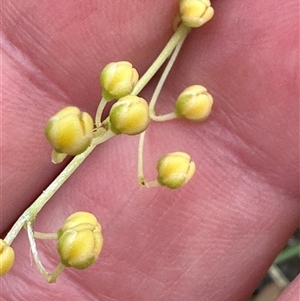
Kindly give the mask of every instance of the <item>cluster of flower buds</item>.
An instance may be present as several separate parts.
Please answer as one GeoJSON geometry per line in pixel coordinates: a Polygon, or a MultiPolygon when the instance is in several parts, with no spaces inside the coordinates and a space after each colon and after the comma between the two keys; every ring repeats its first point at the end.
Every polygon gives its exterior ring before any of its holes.
{"type": "MultiPolygon", "coordinates": [[[[123,61],[110,63],[101,71],[100,80],[103,91],[102,93],[105,101],[116,99],[116,103],[112,106],[108,119],[103,124],[108,125],[107,128],[116,135],[121,134],[134,135],[139,134],[145,130],[149,123],[149,110],[148,103],[143,98],[136,96],[130,94],[138,81],[139,76],[135,68],[129,62],[123,61]]],[[[88,113],[82,112],[76,107],[66,107],[61,110],[52,117],[51,117],[46,126],[45,133],[47,138],[54,148],[54,154],[52,154],[52,161],[56,163],[61,162],[65,157],[60,155],[77,155],[85,151],[91,144],[93,137],[98,135],[93,135],[94,129],[94,121],[88,113]]],[[[102,128],[99,132],[105,133],[102,128]]]]}
{"type": "MultiPolygon", "coordinates": [[[[74,106],[69,106],[62,109],[49,119],[46,125],[45,134],[53,148],[52,159],[53,163],[59,163],[68,155],[76,156],[86,151],[86,155],[98,144],[103,142],[112,136],[121,134],[132,135],[142,134],[147,128],[150,120],[148,104],[146,100],[136,95],[147,83],[163,63],[156,62],[146,73],[152,76],[145,80],[145,74],[140,81],[137,70],[127,61],[112,62],[105,66],[100,75],[100,81],[102,88],[102,98],[96,114],[95,120],[87,113],[74,106]],[[112,100],[116,101],[111,108],[108,116],[102,123],[102,113],[105,105],[112,100]]],[[[68,217],[61,228],[54,235],[57,240],[57,249],[60,256],[60,263],[54,273],[48,274],[42,266],[36,252],[34,237],[41,238],[33,234],[33,228],[27,227],[28,233],[34,259],[43,276],[49,281],[54,281],[60,272],[60,268],[71,267],[78,269],[84,269],[92,265],[97,259],[103,247],[103,237],[101,232],[102,228],[97,219],[91,212],[76,212],[68,217]]],[[[193,85],[184,90],[179,96],[176,102],[174,112],[158,117],[157,121],[169,120],[177,117],[195,121],[203,121],[209,116],[213,102],[213,98],[202,85],[193,85]]],[[[157,179],[152,182],[152,186],[159,185],[174,189],[184,186],[194,175],[196,166],[187,153],[177,151],[165,155],[157,162],[157,179]]],[[[182,22],[182,31],[178,30],[176,39],[171,39],[167,46],[171,43],[176,44],[169,52],[164,49],[163,53],[165,61],[172,52],[177,54],[190,28],[201,26],[212,18],[214,11],[209,0],[179,0],[180,17],[182,22]]],[[[10,245],[0,238],[0,276],[6,274],[11,268],[14,262],[14,252],[10,245]]],[[[144,177],[139,175],[140,183],[151,188],[144,180],[144,177]]],[[[27,221],[29,227],[29,221],[34,220],[37,213],[33,213],[27,221]]],[[[139,153],[143,150],[140,145],[139,153]]],[[[23,222],[20,229],[26,224],[23,222]]],[[[5,239],[10,242],[14,239],[5,239]]],[[[140,140],[143,141],[143,133],[140,140]]]]}
{"type": "Polygon", "coordinates": [[[109,101],[116,98],[117,102],[112,107],[109,114],[109,128],[114,134],[119,135],[119,134],[134,135],[139,134],[147,128],[149,121],[149,112],[148,103],[141,97],[130,95],[138,81],[139,78],[137,70],[133,68],[132,64],[126,61],[121,61],[119,62],[113,62],[108,64],[101,73],[100,80],[103,92],[102,93],[105,100],[109,101]]]}
{"type": "MultiPolygon", "coordinates": [[[[175,106],[174,112],[166,115],[160,116],[160,120],[163,120],[165,116],[172,116],[172,118],[180,117],[181,118],[185,118],[191,121],[204,121],[210,114],[213,103],[213,99],[212,97],[203,86],[198,85],[194,85],[185,89],[178,97],[175,106]]],[[[164,156],[158,161],[157,168],[158,174],[157,181],[161,186],[165,186],[172,189],[176,189],[185,185],[194,175],[196,167],[194,162],[192,162],[190,157],[187,153],[181,152],[173,152],[164,156]]]]}

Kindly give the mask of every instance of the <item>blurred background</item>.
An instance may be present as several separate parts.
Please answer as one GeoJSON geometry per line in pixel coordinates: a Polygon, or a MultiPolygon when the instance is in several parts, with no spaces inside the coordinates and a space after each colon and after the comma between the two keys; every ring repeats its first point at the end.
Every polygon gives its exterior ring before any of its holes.
{"type": "Polygon", "coordinates": [[[282,251],[278,256],[269,270],[267,274],[261,282],[253,294],[249,301],[275,301],[276,299],[285,288],[300,272],[300,228],[298,228],[290,239],[285,247],[282,251]]]}

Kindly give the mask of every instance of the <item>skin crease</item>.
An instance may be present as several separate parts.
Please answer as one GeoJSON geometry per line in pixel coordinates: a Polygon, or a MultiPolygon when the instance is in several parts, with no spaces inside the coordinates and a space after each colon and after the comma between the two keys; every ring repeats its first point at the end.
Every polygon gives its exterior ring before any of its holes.
{"type": "MultiPolygon", "coordinates": [[[[53,232],[60,228],[65,218],[76,210],[92,211],[98,218],[103,228],[104,248],[96,264],[86,270],[67,269],[58,279],[56,284],[48,285],[31,262],[27,235],[23,230],[13,244],[16,255],[15,265],[9,274],[1,279],[1,294],[4,300],[182,300],[190,301],[207,300],[247,300],[271,264],[299,223],[299,214],[298,133],[298,8],[297,1],[212,1],[216,12],[212,21],[190,34],[163,90],[156,112],[163,114],[172,110],[175,98],[187,85],[203,84],[213,96],[215,101],[212,116],[202,124],[186,122],[182,120],[150,125],[145,142],[145,174],[150,181],[155,177],[155,162],[165,153],[175,151],[187,151],[196,163],[197,170],[193,179],[184,187],[175,191],[165,188],[141,189],[136,182],[136,160],[138,137],[118,136],[98,147],[39,214],[35,226],[38,231],[53,232]]],[[[100,93],[98,73],[110,61],[129,60],[142,74],[156,57],[172,33],[171,23],[178,10],[177,1],[121,1],[114,2],[94,1],[32,1],[10,0],[2,6],[3,26],[2,61],[2,91],[1,230],[4,234],[16,217],[43,191],[66,163],[54,166],[50,161],[51,148],[44,136],[43,129],[49,117],[66,105],[75,105],[91,114],[95,114],[100,93]]],[[[54,241],[38,243],[41,258],[47,269],[53,270],[58,261],[54,241]]],[[[281,296],[279,301],[296,300],[299,292],[299,279],[281,296]]],[[[154,87],[152,81],[140,95],[149,100],[154,87]]]]}

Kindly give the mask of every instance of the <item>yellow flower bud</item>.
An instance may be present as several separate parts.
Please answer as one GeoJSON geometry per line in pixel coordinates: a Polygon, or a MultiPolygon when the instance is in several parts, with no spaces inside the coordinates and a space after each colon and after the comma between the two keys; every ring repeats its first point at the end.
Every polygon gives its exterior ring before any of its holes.
{"type": "Polygon", "coordinates": [[[47,138],[50,142],[57,153],[64,153],[70,155],[77,155],[85,151],[90,144],[91,143],[94,124],[92,117],[88,113],[80,111],[77,107],[69,106],[61,110],[52,117],[48,122],[45,129],[45,133],[47,138]]]}
{"type": "Polygon", "coordinates": [[[68,267],[73,267],[79,269],[85,269],[94,263],[97,259],[103,247],[103,237],[101,233],[101,226],[94,215],[88,212],[76,212],[67,218],[64,223],[62,228],[58,230],[58,243],[57,248],[60,255],[61,261],[62,264],[68,267]]]}
{"type": "Polygon", "coordinates": [[[189,155],[183,152],[174,152],[168,154],[164,156],[158,161],[157,166],[158,175],[157,180],[160,185],[170,187],[168,188],[175,189],[183,186],[191,179],[195,172],[195,163],[191,161],[191,159],[189,155]]]}
{"type": "Polygon", "coordinates": [[[103,89],[102,93],[104,98],[108,101],[114,99],[120,99],[120,98],[130,94],[138,81],[139,77],[138,73],[136,69],[132,67],[132,64],[126,61],[120,61],[118,62],[111,62],[105,67],[101,73],[100,78],[100,82],[103,89]]]}
{"type": "Polygon", "coordinates": [[[123,97],[112,106],[109,117],[111,131],[116,134],[121,134],[134,135],[139,134],[144,131],[147,127],[150,121],[149,114],[149,110],[148,103],[144,99],[137,96],[129,95],[124,97],[123,97]]]}
{"type": "Polygon", "coordinates": [[[214,11],[209,0],[180,0],[180,11],[182,22],[187,26],[192,28],[199,27],[208,21],[213,17],[214,13],[214,11]]]}
{"type": "Polygon", "coordinates": [[[14,252],[13,248],[6,243],[3,239],[0,239],[0,276],[2,276],[9,272],[9,271],[13,265],[15,256],[14,257],[14,252]]]}
{"type": "Polygon", "coordinates": [[[205,87],[198,85],[194,85],[185,89],[179,96],[176,102],[175,109],[175,114],[179,117],[183,117],[193,121],[202,121],[206,119],[210,114],[213,103],[213,99],[211,95],[207,91],[205,87]]]}

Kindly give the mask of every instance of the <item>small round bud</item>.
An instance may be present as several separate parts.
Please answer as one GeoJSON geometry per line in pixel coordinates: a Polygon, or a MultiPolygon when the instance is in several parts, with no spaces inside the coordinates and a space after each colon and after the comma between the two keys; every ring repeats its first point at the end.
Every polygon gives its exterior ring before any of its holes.
{"type": "Polygon", "coordinates": [[[214,11],[209,0],[180,0],[180,11],[182,22],[187,26],[193,28],[199,27],[208,21],[213,17],[214,13],[214,11]]]}
{"type": "Polygon", "coordinates": [[[205,87],[198,85],[194,85],[185,89],[179,96],[176,102],[175,109],[175,114],[179,117],[183,117],[193,121],[202,121],[206,119],[210,114],[213,103],[213,99],[211,95],[207,91],[205,87]]]}
{"type": "Polygon", "coordinates": [[[91,142],[94,125],[92,117],[88,113],[80,111],[77,107],[69,106],[61,110],[52,117],[48,122],[45,129],[45,134],[47,138],[50,142],[57,153],[64,153],[70,155],[77,155],[81,153],[87,149],[91,142]]]}
{"type": "Polygon", "coordinates": [[[122,61],[118,62],[111,62],[105,67],[101,73],[100,78],[100,82],[103,89],[103,97],[108,101],[114,99],[120,99],[120,98],[130,94],[138,81],[139,77],[138,73],[136,69],[132,67],[132,64],[126,61],[122,61]]]}
{"type": "Polygon", "coordinates": [[[168,188],[175,189],[183,186],[191,179],[195,172],[195,163],[191,161],[190,157],[187,153],[181,152],[174,152],[168,154],[164,156],[158,161],[157,166],[158,175],[157,180],[160,185],[170,187],[168,188]]]}
{"type": "Polygon", "coordinates": [[[0,239],[0,276],[2,276],[9,272],[13,265],[15,256],[13,248],[9,245],[2,239],[0,239]]]}
{"type": "Polygon", "coordinates": [[[101,226],[94,215],[88,212],[76,212],[67,218],[64,223],[62,228],[58,230],[57,234],[58,236],[58,243],[57,248],[60,255],[61,261],[62,264],[68,267],[73,267],[79,269],[85,269],[94,263],[97,259],[103,247],[103,237],[101,233],[101,226]]]}
{"type": "Polygon", "coordinates": [[[109,117],[111,131],[116,134],[121,134],[134,135],[139,134],[144,131],[147,127],[150,121],[149,114],[149,110],[148,103],[144,99],[137,96],[129,95],[120,99],[112,106],[109,117]]]}

